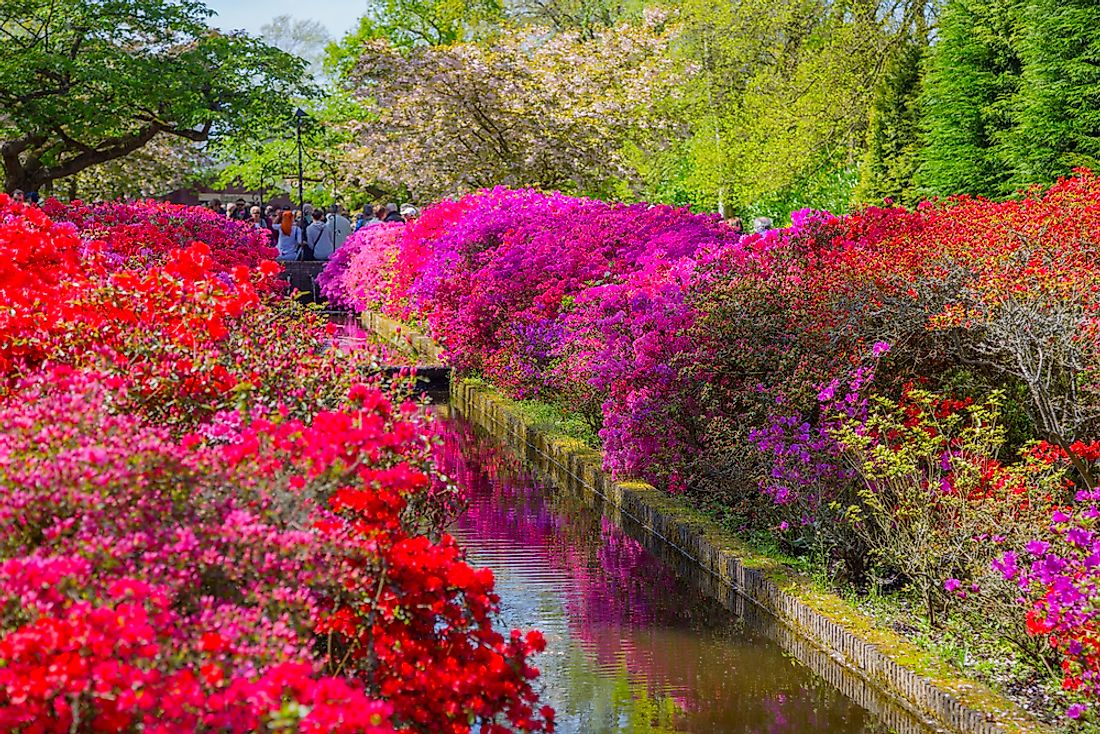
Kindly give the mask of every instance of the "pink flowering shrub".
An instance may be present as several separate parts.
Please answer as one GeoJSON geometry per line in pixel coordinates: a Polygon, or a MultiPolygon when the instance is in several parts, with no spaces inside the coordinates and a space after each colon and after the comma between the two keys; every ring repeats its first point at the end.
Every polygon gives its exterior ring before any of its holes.
{"type": "MultiPolygon", "coordinates": [[[[340,262],[329,266],[325,275],[327,295],[362,309],[377,308],[397,317],[425,323],[458,368],[480,372],[522,396],[543,395],[562,398],[608,432],[609,446],[621,437],[624,451],[610,450],[608,464],[618,470],[645,473],[662,458],[680,451],[690,438],[683,430],[668,438],[650,412],[656,409],[675,378],[668,357],[676,351],[650,331],[659,322],[669,336],[686,324],[681,282],[668,282],[673,275],[666,263],[677,262],[674,272],[682,282],[692,271],[691,257],[702,247],[737,247],[738,237],[716,220],[666,206],[618,205],[554,194],[496,189],[433,207],[391,239],[389,234],[366,234],[345,268],[340,262]],[[616,410],[604,415],[601,407],[615,393],[635,405],[629,426],[615,426],[616,410]],[[656,430],[645,446],[637,445],[630,427],[651,426],[656,430]],[[666,365],[657,385],[643,385],[658,362],[666,365]],[[579,344],[593,344],[593,350],[578,348],[579,344]],[[361,268],[377,271],[364,277],[361,268]],[[645,312],[652,301],[654,313],[645,312]]],[[[692,406],[669,407],[686,417],[692,406]]]]}
{"type": "MultiPolygon", "coordinates": [[[[750,530],[773,532],[784,548],[820,559],[828,573],[863,588],[874,578],[896,578],[921,592],[930,619],[965,602],[975,619],[985,603],[1004,621],[1021,599],[1033,607],[1027,629],[1052,641],[1032,658],[1063,656],[1068,688],[1100,697],[1095,637],[1092,506],[1100,472],[1085,451],[1100,433],[1100,240],[1100,177],[1082,170],[1045,191],[1031,190],[1003,203],[965,197],[925,203],[910,211],[887,204],[841,216],[809,211],[793,213],[791,228],[737,237],[713,217],[660,206],[618,205],[527,190],[493,189],[428,209],[420,221],[367,246],[355,273],[333,266],[328,292],[359,309],[376,309],[427,328],[457,369],[481,374],[515,396],[554,400],[598,429],[607,468],[688,492],[750,530]],[[997,418],[964,429],[943,427],[963,418],[937,414],[945,405],[993,405],[997,418]],[[917,516],[939,523],[927,546],[894,543],[890,534],[917,516]],[[1040,469],[1032,453],[1037,442],[1059,456],[1059,468],[1040,469]],[[913,460],[888,483],[880,477],[887,455],[913,460]],[[989,581],[994,556],[1022,587],[989,581]],[[1012,533],[990,533],[975,517],[1012,525],[1012,533]],[[934,395],[933,405],[918,410],[909,396],[934,395]],[[923,445],[921,437],[934,434],[942,446],[923,445]],[[944,547],[966,547],[959,562],[944,547]],[[1029,572],[1023,560],[1041,549],[1029,572]],[[900,436],[876,434],[887,424],[900,436]]],[[[1005,623],[1002,633],[1019,643],[1018,624],[1005,623]]]]}
{"type": "Polygon", "coordinates": [[[330,302],[337,306],[359,310],[380,309],[393,289],[391,282],[405,227],[396,223],[383,223],[361,228],[352,234],[340,249],[335,252],[318,280],[322,292],[330,302]]]}

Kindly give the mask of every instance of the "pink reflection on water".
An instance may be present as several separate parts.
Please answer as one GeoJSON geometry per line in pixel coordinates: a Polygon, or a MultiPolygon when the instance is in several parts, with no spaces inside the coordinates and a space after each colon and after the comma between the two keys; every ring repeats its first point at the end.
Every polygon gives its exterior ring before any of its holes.
{"type": "MultiPolygon", "coordinates": [[[[794,734],[798,732],[885,732],[865,711],[788,659],[778,647],[759,632],[745,631],[728,611],[703,596],[611,519],[570,493],[542,487],[524,472],[514,454],[494,441],[478,437],[468,423],[458,420],[438,420],[437,460],[469,506],[455,524],[464,544],[493,553],[499,593],[507,575],[513,592],[536,600],[515,605],[521,613],[559,615],[509,620],[515,626],[549,625],[567,630],[567,635],[553,640],[546,656],[558,655],[563,662],[543,667],[551,676],[542,681],[558,699],[582,710],[615,710],[618,716],[646,718],[654,710],[645,697],[665,703],[657,708],[669,719],[652,731],[794,734]],[[612,689],[624,675],[632,688],[627,702],[610,694],[598,704],[569,698],[571,689],[584,690],[589,697],[612,689]],[[580,649],[591,663],[575,664],[569,649],[580,649]],[[608,681],[602,689],[591,681],[592,674],[608,681]],[[550,613],[537,599],[550,595],[550,613]]],[[[596,730],[580,713],[574,729],[562,718],[561,732],[634,731],[617,719],[596,730]]]]}

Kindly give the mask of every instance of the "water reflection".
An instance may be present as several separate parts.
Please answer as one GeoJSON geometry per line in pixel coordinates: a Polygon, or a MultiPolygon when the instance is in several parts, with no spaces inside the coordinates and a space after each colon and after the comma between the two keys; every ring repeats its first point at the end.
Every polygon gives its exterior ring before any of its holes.
{"type": "Polygon", "coordinates": [[[522,471],[511,453],[490,440],[478,438],[464,420],[453,418],[441,422],[443,467],[466,492],[469,506],[454,530],[474,563],[495,570],[504,626],[542,629],[549,647],[537,660],[543,699],[557,710],[560,733],[753,732],[887,732],[870,714],[790,658],[764,634],[700,593],[698,589],[580,497],[545,488],[522,471]]]}

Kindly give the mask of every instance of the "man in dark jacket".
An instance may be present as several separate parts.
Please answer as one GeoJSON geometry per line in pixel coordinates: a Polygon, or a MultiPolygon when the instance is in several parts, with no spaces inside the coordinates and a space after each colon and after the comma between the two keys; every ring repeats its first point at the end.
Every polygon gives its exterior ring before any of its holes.
{"type": "Polygon", "coordinates": [[[395,203],[390,203],[386,205],[386,215],[383,221],[386,222],[396,222],[403,223],[407,220],[401,216],[395,203]]]}

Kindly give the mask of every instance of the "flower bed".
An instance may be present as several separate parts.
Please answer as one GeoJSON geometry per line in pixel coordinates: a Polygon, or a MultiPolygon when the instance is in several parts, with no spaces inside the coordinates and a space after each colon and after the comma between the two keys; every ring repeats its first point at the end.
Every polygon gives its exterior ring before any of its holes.
{"type": "Polygon", "coordinates": [[[1006,661],[986,674],[1011,686],[1059,667],[1070,717],[1093,717],[1088,705],[1100,695],[1100,648],[1094,632],[1100,611],[1097,489],[1100,429],[1100,321],[1100,178],[1082,171],[1049,189],[1000,203],[968,198],[926,203],[914,210],[875,206],[840,218],[823,212],[795,212],[791,228],[740,238],[713,217],[660,206],[619,205],[530,191],[490,190],[429,209],[417,223],[360,235],[326,274],[326,294],[346,304],[426,325],[454,367],[486,376],[515,396],[553,400],[598,429],[608,470],[646,478],[722,511],[746,532],[770,535],[784,550],[811,558],[837,583],[861,592],[901,593],[929,630],[962,630],[955,642],[972,655],[1006,661]]]}
{"type": "Polygon", "coordinates": [[[34,209],[0,199],[0,371],[0,523],[0,729],[29,732],[209,731],[394,732],[544,731],[552,729],[552,711],[537,709],[529,655],[544,646],[538,632],[502,634],[492,624],[497,605],[491,574],[466,565],[461,550],[445,532],[448,496],[431,464],[431,432],[417,406],[380,379],[376,352],[339,348],[333,325],[271,294],[278,267],[244,227],[177,207],[134,205],[34,209]]]}

